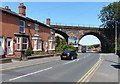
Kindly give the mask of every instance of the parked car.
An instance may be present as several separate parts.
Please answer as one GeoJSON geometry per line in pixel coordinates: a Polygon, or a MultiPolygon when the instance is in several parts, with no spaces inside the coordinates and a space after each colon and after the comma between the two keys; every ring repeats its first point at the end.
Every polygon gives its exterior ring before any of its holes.
{"type": "Polygon", "coordinates": [[[74,60],[72,59],[77,59],[77,55],[78,56],[76,52],[77,51],[64,51],[63,54],[62,52],[60,56],[62,61],[64,59],[69,59],[74,60]]]}

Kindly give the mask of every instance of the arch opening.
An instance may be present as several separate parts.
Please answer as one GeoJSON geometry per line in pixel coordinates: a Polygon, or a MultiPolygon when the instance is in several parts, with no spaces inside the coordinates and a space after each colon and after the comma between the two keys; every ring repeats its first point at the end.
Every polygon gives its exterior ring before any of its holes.
{"type": "MultiPolygon", "coordinates": [[[[98,51],[97,48],[96,49],[93,47],[94,49],[90,50],[87,47],[88,51],[106,52],[107,51],[107,47],[108,47],[107,41],[104,36],[102,36],[103,35],[97,32],[89,32],[84,34],[84,35],[79,38],[79,44],[80,46],[97,46],[98,47],[98,51]],[[85,39],[87,39],[86,41],[87,41],[86,44],[84,44],[82,43],[82,45],[80,45],[81,43],[80,42],[82,41],[82,38],[84,40],[84,37],[86,37],[85,39]],[[88,44],[88,45],[85,45],[88,44]],[[90,41],[92,41],[90,42],[90,41]],[[91,43],[91,45],[90,44],[91,43]],[[87,37],[88,36],[88,37],[87,37]],[[92,38],[93,38],[93,39],[92,38]]],[[[79,50],[81,50],[80,47],[79,50]]]]}
{"type": "Polygon", "coordinates": [[[79,51],[82,52],[83,48],[86,47],[86,52],[100,52],[101,50],[101,42],[100,41],[96,36],[92,35],[86,35],[82,37],[79,42],[79,51]]]}

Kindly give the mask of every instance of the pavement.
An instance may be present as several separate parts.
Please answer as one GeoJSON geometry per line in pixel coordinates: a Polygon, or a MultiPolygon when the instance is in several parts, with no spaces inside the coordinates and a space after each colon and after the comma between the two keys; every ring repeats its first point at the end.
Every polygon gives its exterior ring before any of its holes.
{"type": "Polygon", "coordinates": [[[119,64],[120,61],[118,61],[119,59],[120,58],[116,55],[112,54],[101,54],[102,56],[103,61],[97,70],[98,71],[95,71],[93,75],[92,74],[89,80],[91,80],[88,82],[98,82],[102,84],[104,82],[108,83],[107,82],[109,83],[120,84],[120,81],[118,80],[120,80],[118,76],[118,72],[120,68],[120,62],[119,64]]]}

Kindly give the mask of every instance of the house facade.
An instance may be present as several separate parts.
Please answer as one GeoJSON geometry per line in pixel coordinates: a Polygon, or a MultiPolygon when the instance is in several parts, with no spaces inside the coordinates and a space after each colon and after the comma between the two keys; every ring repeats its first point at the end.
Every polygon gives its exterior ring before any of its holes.
{"type": "Polygon", "coordinates": [[[24,51],[29,48],[31,48],[33,52],[33,53],[40,52],[53,52],[55,49],[55,31],[49,26],[50,24],[50,19],[47,19],[46,21],[47,25],[40,22],[32,19],[28,17],[26,17],[26,8],[23,3],[20,3],[19,8],[18,6],[19,12],[20,13],[16,13],[10,10],[8,6],[7,6],[4,8],[0,8],[1,19],[0,22],[1,25],[0,30],[0,56],[3,57],[11,56],[20,57],[24,55],[24,51]]]}

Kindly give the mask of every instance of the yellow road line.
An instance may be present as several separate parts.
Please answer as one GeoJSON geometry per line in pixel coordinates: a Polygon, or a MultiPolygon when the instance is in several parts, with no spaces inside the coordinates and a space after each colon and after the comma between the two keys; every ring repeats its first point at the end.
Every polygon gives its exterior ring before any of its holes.
{"type": "Polygon", "coordinates": [[[95,64],[94,65],[84,76],[83,75],[81,79],[77,81],[77,84],[81,82],[85,81],[85,80],[88,76],[89,75],[90,75],[95,68],[96,66],[97,68],[97,66],[101,61],[101,59],[95,64]]]}
{"type": "Polygon", "coordinates": [[[95,67],[98,62],[99,64],[100,59],[88,72],[83,76],[82,77],[79,81],[78,79],[78,82],[82,82],[80,81],[83,80],[86,75],[95,67]]]}
{"type": "Polygon", "coordinates": [[[0,69],[0,71],[12,69],[23,67],[28,66],[39,64],[46,63],[53,61],[59,60],[60,59],[55,59],[53,60],[45,61],[41,62],[37,62],[30,64],[23,64],[25,65],[21,64],[23,65],[14,66],[6,68],[0,69]]]}
{"type": "Polygon", "coordinates": [[[80,82],[85,82],[85,81],[93,72],[97,67],[100,63],[101,65],[102,59],[91,71],[85,78],[83,78],[85,79],[80,82]]]}
{"type": "Polygon", "coordinates": [[[88,82],[89,82],[97,70],[100,66],[102,64],[103,60],[102,60],[98,66],[97,68],[96,66],[96,68],[87,81],[88,82]]]}

